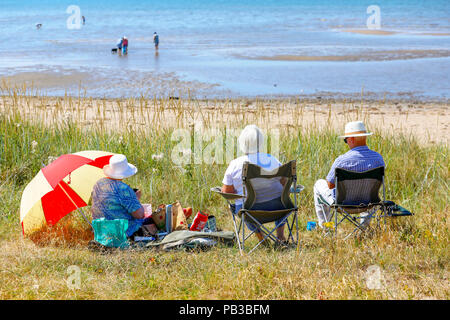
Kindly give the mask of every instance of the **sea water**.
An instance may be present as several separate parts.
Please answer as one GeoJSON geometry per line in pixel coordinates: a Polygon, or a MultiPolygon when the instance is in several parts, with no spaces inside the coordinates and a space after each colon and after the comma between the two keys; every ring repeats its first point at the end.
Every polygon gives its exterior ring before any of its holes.
{"type": "Polygon", "coordinates": [[[264,1],[220,0],[170,0],[160,1],[146,0],[114,1],[0,0],[0,27],[2,42],[0,46],[0,76],[14,84],[25,82],[55,95],[79,93],[81,88],[87,95],[116,97],[142,94],[151,95],[182,94],[188,92],[202,97],[312,95],[358,95],[362,92],[449,99],[450,42],[450,4],[449,0],[416,1],[384,0],[380,1],[364,0],[311,0],[307,1],[269,0],[264,1]],[[122,36],[129,38],[129,53],[125,56],[111,53],[111,49],[122,36]],[[86,24],[74,24],[73,14],[86,16],[86,24]],[[154,50],[153,32],[158,32],[160,38],[159,51],[154,50]],[[39,22],[43,28],[35,28],[39,22]]]}

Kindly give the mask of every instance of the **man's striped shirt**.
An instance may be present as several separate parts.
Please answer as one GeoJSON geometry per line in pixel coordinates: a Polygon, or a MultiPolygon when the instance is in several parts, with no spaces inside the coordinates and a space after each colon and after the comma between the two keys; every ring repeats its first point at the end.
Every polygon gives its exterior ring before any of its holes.
{"type": "Polygon", "coordinates": [[[346,153],[338,157],[334,162],[326,178],[328,182],[335,184],[335,169],[338,168],[349,170],[357,172],[363,172],[372,169],[380,167],[386,167],[382,156],[378,153],[370,149],[366,146],[360,146],[354,148],[350,150],[346,153]]]}

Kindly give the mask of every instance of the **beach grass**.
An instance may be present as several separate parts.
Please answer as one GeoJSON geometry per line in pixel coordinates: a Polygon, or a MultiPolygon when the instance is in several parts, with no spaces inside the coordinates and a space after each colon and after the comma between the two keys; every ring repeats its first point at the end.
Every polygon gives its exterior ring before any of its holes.
{"type": "MultiPolygon", "coordinates": [[[[297,125],[279,126],[279,161],[297,160],[298,180],[305,188],[300,197],[299,216],[300,250],[259,249],[250,255],[241,256],[236,247],[218,246],[206,252],[127,250],[104,254],[88,251],[86,244],[92,234],[77,212],[67,216],[43,237],[32,240],[23,237],[19,220],[20,195],[26,185],[42,167],[60,155],[85,150],[101,150],[124,154],[140,171],[126,182],[143,190],[142,202],[156,204],[178,201],[183,205],[215,215],[219,228],[226,230],[234,230],[225,201],[208,190],[212,187],[220,185],[227,165],[226,161],[175,165],[170,154],[179,141],[173,139],[174,129],[184,128],[196,133],[198,119],[185,120],[196,110],[203,128],[217,127],[225,136],[227,128],[218,122],[222,110],[201,111],[197,101],[140,98],[98,102],[88,98],[59,97],[50,111],[38,113],[50,103],[48,98],[19,94],[12,91],[2,98],[4,108],[0,116],[0,299],[449,299],[449,293],[449,148],[444,144],[423,145],[414,136],[401,133],[388,133],[372,127],[375,134],[369,140],[369,146],[383,155],[386,163],[387,198],[413,211],[416,215],[389,220],[385,230],[360,238],[337,240],[318,231],[306,232],[306,221],[316,220],[312,195],[313,184],[317,179],[325,177],[334,159],[348,150],[332,127],[300,126],[303,108],[300,101],[290,116],[297,119],[297,125]],[[368,285],[369,270],[374,266],[381,272],[377,289],[368,285]],[[97,120],[86,126],[86,109],[94,110],[97,120]],[[80,281],[75,287],[71,285],[73,265],[79,271],[80,281]],[[114,130],[108,126],[115,116],[120,126],[114,130]],[[167,112],[171,112],[172,127],[161,125],[167,120],[167,112]],[[106,102],[113,106],[117,113],[105,111],[106,102]],[[72,110],[70,116],[61,118],[68,107],[72,110]],[[119,110],[132,110],[126,118],[119,110]]],[[[227,108],[235,113],[234,127],[238,129],[248,124],[272,117],[276,122],[277,109],[266,105],[265,101],[253,101],[254,108],[248,112],[248,102],[229,100],[227,108]]],[[[364,112],[357,108],[349,107],[348,119],[357,115],[364,120],[364,112]]],[[[196,150],[203,150],[209,143],[205,140],[198,149],[193,148],[185,156],[194,159],[196,150]]]]}

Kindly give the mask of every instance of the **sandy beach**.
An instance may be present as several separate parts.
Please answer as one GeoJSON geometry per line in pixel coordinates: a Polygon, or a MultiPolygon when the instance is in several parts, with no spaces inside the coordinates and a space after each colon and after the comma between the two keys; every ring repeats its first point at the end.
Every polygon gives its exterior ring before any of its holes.
{"type": "Polygon", "coordinates": [[[441,144],[448,145],[450,134],[450,110],[447,102],[422,102],[405,100],[389,101],[380,101],[321,99],[275,99],[271,100],[257,99],[204,100],[180,99],[146,99],[142,98],[116,99],[105,99],[58,97],[39,97],[27,96],[7,97],[0,98],[0,113],[12,115],[18,113],[25,119],[47,124],[49,126],[58,126],[72,120],[86,128],[98,128],[109,131],[148,130],[155,126],[163,128],[189,128],[193,126],[197,128],[241,128],[248,123],[253,123],[267,130],[272,128],[330,130],[340,133],[347,121],[364,120],[370,129],[379,134],[395,136],[400,133],[415,136],[422,144],[441,144]]]}

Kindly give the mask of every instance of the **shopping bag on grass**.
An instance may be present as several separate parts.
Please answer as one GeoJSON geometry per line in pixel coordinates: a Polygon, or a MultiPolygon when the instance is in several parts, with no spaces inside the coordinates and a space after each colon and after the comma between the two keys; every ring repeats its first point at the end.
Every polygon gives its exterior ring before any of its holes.
{"type": "Polygon", "coordinates": [[[188,229],[188,225],[186,219],[183,209],[179,201],[176,201],[176,202],[172,204],[172,216],[171,223],[172,221],[172,226],[171,230],[173,231],[177,230],[186,230],[188,229]]]}
{"type": "Polygon", "coordinates": [[[166,220],[166,208],[165,204],[160,204],[157,209],[153,212],[151,216],[158,229],[161,230],[165,228],[166,220]]]}

